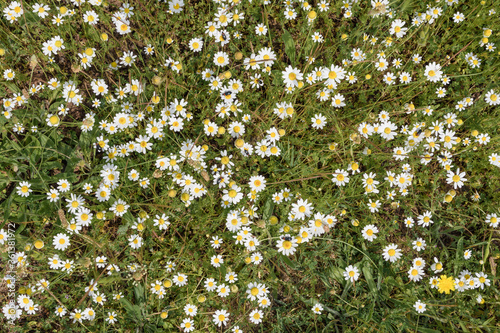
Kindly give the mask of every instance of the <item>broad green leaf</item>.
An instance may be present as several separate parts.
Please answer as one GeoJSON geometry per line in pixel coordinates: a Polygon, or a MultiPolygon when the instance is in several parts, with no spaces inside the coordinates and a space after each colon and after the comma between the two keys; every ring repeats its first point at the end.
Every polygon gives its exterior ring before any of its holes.
{"type": "Polygon", "coordinates": [[[282,36],[283,41],[285,45],[285,52],[292,64],[292,66],[295,66],[295,55],[296,57],[295,43],[291,35],[288,31],[284,29],[284,32],[282,36]]]}

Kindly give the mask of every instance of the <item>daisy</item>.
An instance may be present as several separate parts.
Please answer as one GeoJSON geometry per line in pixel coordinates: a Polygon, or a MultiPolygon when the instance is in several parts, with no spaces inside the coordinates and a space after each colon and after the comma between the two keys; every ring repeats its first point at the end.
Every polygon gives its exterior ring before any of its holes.
{"type": "Polygon", "coordinates": [[[213,278],[209,278],[205,280],[205,284],[204,285],[208,292],[209,291],[213,291],[217,289],[217,285],[214,279],[213,278]]]}
{"type": "Polygon", "coordinates": [[[278,252],[282,253],[282,254],[287,256],[292,255],[296,252],[296,249],[298,245],[297,240],[294,238],[290,237],[290,235],[286,234],[277,242],[278,252]]]}
{"type": "Polygon", "coordinates": [[[347,171],[339,169],[336,169],[334,174],[333,175],[332,182],[333,182],[338,186],[345,186],[348,182],[349,184],[349,175],[347,171]]]}
{"type": "Polygon", "coordinates": [[[321,314],[323,310],[323,306],[319,303],[315,304],[312,308],[312,311],[316,314],[321,314]]]}
{"type": "Polygon", "coordinates": [[[485,94],[485,101],[488,105],[492,106],[500,104],[500,96],[492,89],[485,94]]]}
{"type": "Polygon", "coordinates": [[[299,220],[303,220],[305,217],[309,217],[312,213],[312,203],[309,203],[308,200],[298,199],[297,203],[292,204],[292,211],[295,216],[295,218],[299,220]]]}
{"type": "Polygon", "coordinates": [[[396,83],[396,76],[392,73],[389,72],[384,75],[384,80],[387,85],[392,85],[396,83]]]}
{"type": "Polygon", "coordinates": [[[85,318],[84,315],[81,310],[77,309],[76,309],[70,314],[70,318],[72,318],[74,323],[78,321],[79,322],[83,322],[81,321],[85,318]]]}
{"type": "Polygon", "coordinates": [[[227,324],[230,313],[225,310],[216,310],[214,314],[213,315],[213,323],[219,327],[224,326],[227,324]]]}
{"type": "Polygon", "coordinates": [[[259,36],[265,35],[267,32],[267,28],[265,24],[261,23],[262,24],[258,24],[255,28],[255,33],[259,36]]]}
{"type": "Polygon", "coordinates": [[[180,326],[182,328],[184,332],[190,332],[194,330],[195,329],[194,325],[194,321],[190,318],[185,318],[182,322],[180,326]]]}
{"type": "Polygon", "coordinates": [[[490,286],[490,281],[488,278],[487,274],[486,274],[483,272],[479,272],[475,274],[478,282],[478,286],[483,290],[485,286],[490,286]]]}
{"type": "Polygon", "coordinates": [[[84,198],[80,195],[76,196],[76,195],[72,193],[70,199],[68,199],[67,197],[66,202],[68,202],[67,207],[69,212],[73,214],[74,214],[81,208],[84,203],[84,198]]]}
{"type": "Polygon", "coordinates": [[[369,208],[370,212],[374,213],[378,211],[381,205],[381,204],[379,200],[373,201],[370,199],[369,198],[369,203],[367,204],[369,208]]]}
{"type": "Polygon", "coordinates": [[[434,257],[434,262],[431,266],[431,271],[432,269],[434,273],[438,273],[442,271],[443,269],[443,264],[437,259],[439,258],[434,257]]]}
{"type": "Polygon", "coordinates": [[[443,87],[439,87],[441,88],[437,88],[436,91],[437,97],[441,98],[445,96],[446,94],[446,89],[443,87]]]}
{"type": "Polygon", "coordinates": [[[224,260],[221,255],[214,255],[213,257],[212,255],[211,262],[212,266],[216,267],[220,267],[220,266],[224,261],[224,260]]]}
{"type": "Polygon", "coordinates": [[[314,42],[319,43],[323,42],[323,37],[319,32],[315,32],[311,37],[313,41],[314,42]]]}
{"type": "Polygon", "coordinates": [[[119,200],[116,200],[109,210],[114,213],[115,213],[116,216],[120,217],[124,215],[128,210],[129,206],[130,207],[126,202],[121,199],[117,199],[119,200]]]}
{"type": "Polygon", "coordinates": [[[453,171],[448,171],[447,176],[447,183],[453,185],[454,189],[459,188],[461,188],[467,180],[465,177],[465,172],[460,173],[460,169],[458,167],[456,173],[452,172],[453,171]]]}
{"type": "Polygon", "coordinates": [[[221,67],[225,66],[229,64],[229,55],[226,53],[221,51],[214,54],[214,64],[217,66],[221,67]]]}
{"type": "Polygon", "coordinates": [[[350,265],[349,266],[348,265],[343,273],[344,276],[346,281],[350,280],[352,282],[354,282],[358,280],[360,275],[357,267],[350,265]]]}
{"type": "Polygon", "coordinates": [[[425,240],[421,238],[418,238],[418,239],[412,242],[413,248],[414,249],[417,251],[420,251],[425,250],[426,244],[425,240]]]}
{"type": "Polygon", "coordinates": [[[433,82],[437,82],[441,80],[443,73],[441,70],[441,65],[440,65],[435,62],[433,62],[428,64],[425,68],[425,73],[424,73],[427,78],[427,80],[433,82]]]}
{"type": "Polygon", "coordinates": [[[415,310],[419,313],[421,313],[425,312],[426,308],[426,304],[423,303],[419,300],[417,300],[414,305],[415,310]]]}
{"type": "Polygon", "coordinates": [[[184,312],[185,312],[187,316],[193,317],[196,316],[197,312],[197,306],[190,304],[186,304],[184,308],[184,312]]]}
{"type": "Polygon", "coordinates": [[[227,274],[226,272],[225,279],[226,281],[232,284],[232,283],[236,283],[234,282],[238,281],[237,274],[233,272],[228,272],[227,274]]]}
{"type": "Polygon", "coordinates": [[[481,145],[485,145],[490,142],[490,137],[486,132],[485,134],[481,134],[477,136],[476,141],[481,145]]]}
{"type": "Polygon", "coordinates": [[[63,317],[67,312],[66,308],[65,308],[62,306],[58,306],[57,308],[56,306],[55,314],[60,317],[63,317]]]}
{"type": "Polygon", "coordinates": [[[257,324],[261,323],[262,322],[263,314],[262,310],[258,309],[256,309],[249,313],[249,319],[252,323],[257,324]]]}
{"type": "Polygon", "coordinates": [[[286,70],[282,72],[282,77],[286,86],[289,87],[298,87],[298,81],[304,80],[303,79],[303,74],[296,68],[291,67],[293,66],[289,66],[284,69],[286,70]]]}
{"type": "Polygon", "coordinates": [[[263,258],[263,257],[259,252],[255,252],[257,253],[252,254],[251,259],[251,263],[252,261],[254,265],[258,265],[262,262],[263,258]]]}
{"type": "Polygon", "coordinates": [[[334,89],[336,88],[338,83],[340,83],[341,80],[345,78],[346,71],[345,73],[345,71],[342,67],[336,66],[332,64],[330,68],[326,67],[322,70],[322,79],[327,81],[324,82],[326,86],[332,85],[334,89]]]}
{"type": "Polygon", "coordinates": [[[362,237],[371,242],[378,237],[375,235],[379,232],[378,228],[375,226],[371,224],[366,226],[365,226],[362,231],[362,237]]]}
{"type": "Polygon", "coordinates": [[[70,245],[70,241],[69,236],[65,235],[67,234],[60,233],[53,237],[53,244],[56,250],[60,250],[65,251],[70,245]]]}
{"type": "Polygon", "coordinates": [[[402,254],[400,248],[399,250],[396,244],[390,244],[383,249],[383,256],[386,261],[390,261],[392,263],[396,261],[402,257],[402,254]]]}
{"type": "Polygon", "coordinates": [[[70,190],[70,184],[67,179],[62,179],[57,182],[58,186],[58,190],[63,193],[64,193],[70,190]]]}
{"type": "Polygon", "coordinates": [[[105,320],[107,322],[111,324],[113,324],[117,322],[118,321],[116,312],[112,311],[114,312],[108,312],[108,314],[105,320]]]}
{"type": "Polygon", "coordinates": [[[499,223],[499,219],[496,213],[490,213],[492,214],[487,214],[486,217],[485,221],[489,226],[493,228],[497,228],[499,223]]]}
{"type": "Polygon", "coordinates": [[[188,281],[188,279],[186,275],[182,273],[181,273],[174,275],[173,280],[175,285],[180,287],[186,285],[188,281]]]}
{"type": "Polygon", "coordinates": [[[429,211],[427,211],[421,215],[418,216],[418,220],[417,221],[418,225],[422,225],[424,227],[428,227],[429,225],[435,223],[431,220],[432,218],[432,213],[429,211]]]}
{"type": "Polygon", "coordinates": [[[23,197],[28,197],[32,191],[30,187],[32,185],[27,182],[25,180],[24,182],[20,182],[18,186],[16,187],[17,191],[17,194],[23,197]]]}
{"type": "Polygon", "coordinates": [[[220,246],[223,242],[224,241],[217,236],[213,236],[211,242],[210,240],[211,246],[215,249],[221,248],[220,247],[220,246]]]}
{"type": "Polygon", "coordinates": [[[345,98],[344,96],[340,94],[336,94],[336,95],[332,97],[332,101],[331,105],[335,107],[336,108],[340,108],[346,106],[346,105],[344,102],[345,98]]]}
{"type": "Polygon", "coordinates": [[[411,281],[416,282],[420,281],[423,277],[424,273],[423,269],[420,267],[413,266],[408,272],[408,276],[410,280],[411,281]]]}
{"type": "Polygon", "coordinates": [[[292,20],[296,18],[297,17],[297,13],[296,12],[293,8],[289,7],[287,7],[284,12],[284,15],[287,20],[292,20]]]}
{"type": "Polygon", "coordinates": [[[323,129],[327,122],[326,121],[326,117],[325,117],[321,114],[316,114],[312,119],[311,117],[311,122],[312,122],[311,126],[316,129],[323,129]]]}
{"type": "Polygon", "coordinates": [[[138,235],[131,235],[128,239],[130,247],[134,249],[139,249],[142,245],[142,237],[138,235]]]}

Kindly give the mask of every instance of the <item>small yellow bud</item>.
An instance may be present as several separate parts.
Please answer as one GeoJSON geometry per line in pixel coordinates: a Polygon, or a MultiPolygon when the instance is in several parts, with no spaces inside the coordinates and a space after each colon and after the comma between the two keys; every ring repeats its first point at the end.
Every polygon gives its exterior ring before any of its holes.
{"type": "Polygon", "coordinates": [[[243,139],[240,138],[235,141],[235,146],[238,148],[242,148],[244,144],[245,143],[243,139]]]}

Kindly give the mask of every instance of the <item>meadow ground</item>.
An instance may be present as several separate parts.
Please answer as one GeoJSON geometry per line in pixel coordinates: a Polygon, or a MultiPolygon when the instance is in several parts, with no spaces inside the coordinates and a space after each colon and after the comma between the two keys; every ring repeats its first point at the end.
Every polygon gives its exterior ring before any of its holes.
{"type": "Polygon", "coordinates": [[[500,330],[498,281],[500,202],[500,60],[499,1],[455,0],[430,1],[176,0],[61,0],[2,1],[0,25],[0,189],[1,331],[19,332],[496,332],[500,330]]]}

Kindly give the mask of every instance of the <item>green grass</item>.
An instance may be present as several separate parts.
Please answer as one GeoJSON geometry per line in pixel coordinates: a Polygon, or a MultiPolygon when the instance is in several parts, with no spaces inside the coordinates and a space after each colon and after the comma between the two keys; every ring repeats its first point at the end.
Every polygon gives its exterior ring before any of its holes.
{"type": "MultiPolygon", "coordinates": [[[[33,315],[25,313],[11,325],[3,313],[0,322],[11,332],[51,332],[69,329],[73,332],[179,332],[186,304],[196,304],[195,332],[231,332],[236,325],[246,332],[498,332],[498,275],[496,269],[500,257],[498,228],[485,223],[487,214],[499,214],[500,169],[488,161],[493,153],[500,154],[498,106],[488,104],[484,98],[491,89],[498,93],[499,51],[489,52],[480,45],[484,27],[493,30],[487,42],[497,44],[500,28],[498,14],[489,14],[496,2],[462,1],[450,7],[442,2],[428,4],[443,9],[440,17],[415,27],[411,22],[417,13],[425,13],[427,4],[415,1],[393,1],[385,14],[376,17],[368,1],[351,4],[352,18],[347,19],[341,1],[332,1],[327,12],[318,11],[319,1],[311,2],[318,16],[311,25],[300,1],[293,4],[298,18],[286,21],[283,1],[264,5],[262,0],[231,2],[227,9],[245,14],[240,24],[227,26],[231,41],[223,47],[204,32],[206,23],[214,20],[218,5],[212,1],[186,1],[181,14],[168,14],[168,3],[132,0],[131,34],[119,35],[111,18],[122,3],[65,5],[76,12],[59,26],[50,23],[61,2],[40,1],[50,7],[50,15],[44,20],[32,11],[35,1],[23,1],[24,14],[11,24],[4,15],[0,21],[0,101],[24,94],[27,102],[0,116],[0,226],[6,233],[13,224],[16,253],[23,253],[28,264],[16,267],[15,297],[28,293],[39,309],[33,315]],[[120,178],[108,201],[100,202],[94,192],[103,183],[102,170],[106,153],[95,147],[99,137],[104,136],[112,147],[126,144],[145,134],[149,119],[161,120],[162,110],[176,100],[186,99],[191,118],[179,133],[164,127],[162,140],[151,139],[152,150],[113,159],[120,178]],[[405,161],[394,159],[393,148],[406,146],[407,136],[400,129],[424,128],[420,136],[433,136],[427,129],[453,112],[459,121],[452,129],[461,141],[448,150],[441,145],[426,166],[420,162],[427,151],[424,141],[416,144],[405,161]],[[207,190],[205,195],[186,203],[181,186],[155,165],[160,156],[180,155],[182,143],[189,140],[205,151],[203,171],[198,160],[177,161],[181,171],[207,190]],[[204,69],[213,69],[215,78],[229,71],[231,78],[241,80],[244,90],[237,94],[242,112],[221,119],[215,111],[222,98],[200,74],[204,69]],[[345,107],[335,108],[315,95],[325,87],[324,79],[309,85],[305,77],[316,68],[336,65],[356,74],[357,82],[341,81],[331,93],[345,96],[345,107]],[[251,115],[241,139],[255,147],[272,127],[284,132],[277,144],[279,156],[244,156],[228,131],[233,120],[243,123],[243,115],[251,115]],[[316,212],[337,217],[337,224],[323,228],[327,232],[299,245],[292,256],[280,254],[276,245],[286,233],[296,237],[316,212]],[[487,274],[490,286],[445,294],[430,286],[429,278],[444,275],[458,278],[463,270],[487,274]],[[249,219],[248,227],[260,243],[253,252],[236,243],[225,219],[233,209],[255,209],[259,217],[249,219]],[[221,206],[223,190],[213,183],[217,177],[211,167],[218,164],[224,150],[234,164],[229,180],[241,187],[244,199],[226,209],[221,206]],[[93,79],[104,79],[111,94],[136,78],[143,84],[143,92],[114,102],[95,94],[90,86],[93,79]],[[136,125],[109,135],[98,126],[101,121],[112,122],[125,101],[133,104],[132,114],[144,113],[136,125]],[[81,195],[93,218],[77,235],[65,229],[75,215],[66,206],[71,194],[81,195]],[[387,111],[399,134],[389,142],[376,133],[364,139],[357,130],[360,123],[378,124],[381,111],[387,111]],[[246,297],[249,283],[265,283],[271,305],[262,309],[264,317],[261,324],[252,324],[248,315],[259,306],[246,297]],[[464,170],[467,180],[450,202],[443,201],[454,187],[446,182],[447,172],[437,157],[447,151],[451,152],[451,171],[464,170]],[[277,55],[269,75],[259,70],[246,70],[243,61],[267,46],[277,55]],[[66,102],[62,87],[52,90],[46,86],[50,79],[75,83],[84,100],[78,105],[66,102]],[[405,197],[385,180],[388,170],[399,174],[407,163],[412,176],[405,197]],[[287,94],[282,74],[289,65],[304,74],[304,86],[287,94]],[[163,299],[151,292],[151,283],[172,281],[175,273],[187,274],[188,285],[166,287],[163,299]],[[452,82],[446,85],[430,82],[424,74],[426,65],[436,61],[452,82]],[[307,199],[315,209],[312,216],[302,221],[289,216],[298,198],[307,199]],[[351,174],[345,187],[331,182],[336,169],[347,170],[352,161],[358,162],[361,173],[351,174]],[[65,47],[50,59],[42,51],[43,43],[56,36],[63,38],[65,47]],[[254,201],[249,198],[249,178],[258,175],[264,176],[267,184],[254,201]],[[50,268],[48,261],[56,254],[75,263],[72,273],[50,268]],[[409,281],[408,272],[418,256],[425,260],[424,277],[418,282],[409,281]],[[68,180],[72,189],[50,203],[46,194],[62,179],[68,180]],[[113,70],[108,66],[130,50],[137,56],[132,66],[113,70]],[[208,277],[231,288],[226,298],[204,288],[208,277]],[[393,264],[383,259],[383,248],[396,243],[403,256],[393,264]],[[69,313],[88,308],[95,310],[95,319],[74,323],[69,313]],[[374,172],[379,193],[365,194],[362,176],[374,172]],[[274,112],[277,102],[293,104],[293,117],[281,119],[274,112]],[[408,31],[401,39],[389,33],[393,20],[405,20],[408,31]],[[101,306],[84,290],[94,282],[107,299],[101,306]],[[96,50],[90,69],[83,68],[78,55],[90,47],[96,50]],[[47,115],[57,113],[60,106],[70,110],[55,127],[47,125],[47,115]],[[227,325],[219,327],[212,322],[212,314],[223,309],[230,313],[227,325]],[[207,137],[204,131],[205,119],[225,128],[226,132],[207,137]],[[60,233],[70,236],[70,247],[57,251],[52,241],[60,233]],[[109,208],[120,199],[131,205],[123,216],[116,216],[109,208]],[[378,228],[377,238],[371,243],[362,237],[363,227],[372,224],[378,228]],[[356,282],[346,281],[343,274],[348,265],[356,266],[360,275],[356,282]],[[146,189],[127,177],[132,168],[150,182],[146,189]],[[273,194],[289,188],[293,199],[278,204],[273,201],[273,194]],[[226,67],[215,66],[214,53],[225,51],[231,60],[226,67]],[[111,273],[95,264],[99,255],[121,270],[111,273]],[[155,215],[167,214],[170,224],[166,231],[154,225],[155,215]],[[312,129],[311,118],[320,113],[327,118],[324,129],[312,129]],[[427,228],[416,223],[418,215],[431,211],[433,223],[427,228]],[[366,54],[366,60],[343,63],[357,47],[366,54]],[[100,19],[93,27],[82,20],[85,12],[93,9],[100,19]],[[201,53],[192,52],[187,43],[195,37],[204,39],[201,53]],[[473,104],[458,112],[454,106],[465,97],[473,97],[473,104]],[[482,61],[478,68],[472,68],[465,57],[470,51],[482,61]],[[32,191],[26,198],[17,193],[22,181],[28,181],[32,191]],[[383,51],[390,67],[382,72],[375,68],[383,51]],[[85,117],[94,112],[94,124],[88,132],[82,131],[85,117]],[[143,246],[133,250],[128,237],[140,234],[143,246]],[[412,241],[422,237],[426,243],[424,251],[414,251],[412,241]],[[394,85],[385,84],[384,75],[389,72],[399,77],[394,85]],[[255,35],[255,25],[262,23],[269,29],[264,36],[255,35]],[[263,87],[251,88],[252,76],[260,73],[263,87]],[[38,290],[35,286],[42,278],[50,282],[49,291],[38,290]],[[382,203],[377,213],[369,212],[368,199],[382,203]],[[211,266],[211,257],[220,253],[224,260],[220,267],[211,266]],[[409,85],[400,83],[399,73],[407,72],[413,77],[409,85]],[[224,281],[227,272],[236,272],[238,280],[234,285],[224,281]],[[491,139],[487,145],[479,145],[474,138],[487,133],[491,139]],[[210,239],[216,235],[224,241],[218,249],[211,248],[210,239]],[[259,265],[246,262],[256,251],[263,257],[259,265]],[[164,63],[170,59],[183,65],[179,73],[164,63]],[[315,31],[321,33],[325,42],[315,44],[310,38],[315,31]],[[442,272],[432,273],[435,256],[443,265],[442,272]],[[413,306],[418,299],[427,305],[420,315],[413,306]],[[113,310],[118,320],[113,326],[104,321],[113,310]],[[68,310],[61,319],[54,312],[60,304],[68,310]],[[458,10],[466,19],[457,25],[452,18],[458,10]],[[40,83],[46,87],[30,96],[29,88],[40,83]],[[4,79],[3,73],[10,68],[16,74],[13,80],[4,79]],[[442,86],[447,90],[445,98],[436,97],[436,89],[442,86]],[[408,229],[403,222],[411,215],[416,225],[408,229]],[[318,302],[324,307],[320,315],[311,310],[318,302]],[[173,273],[166,270],[167,261],[177,264],[173,273]],[[153,56],[143,52],[146,45],[154,46],[153,56]],[[143,217],[143,231],[132,228],[143,217]],[[393,59],[402,59],[401,69],[394,68],[393,59]],[[396,190],[395,199],[387,199],[387,191],[396,190]],[[418,64],[411,60],[415,53],[423,58],[418,64]],[[428,106],[434,110],[430,117],[423,113],[428,106]],[[86,183],[93,185],[93,191],[85,194],[86,183]],[[95,98],[102,103],[98,108],[91,107],[95,98]],[[34,248],[37,240],[44,241],[41,249],[34,248]],[[466,250],[473,251],[470,259],[463,258],[466,250]],[[113,296],[121,291],[123,298],[116,301],[113,296]],[[369,43],[372,36],[379,38],[375,44],[369,43]],[[241,40],[232,36],[238,30],[241,40]],[[382,43],[391,37],[391,45],[382,43]]],[[[11,253],[7,242],[0,244],[1,267],[6,267],[11,253]]],[[[0,283],[2,307],[12,299],[5,280],[0,283]]]]}

